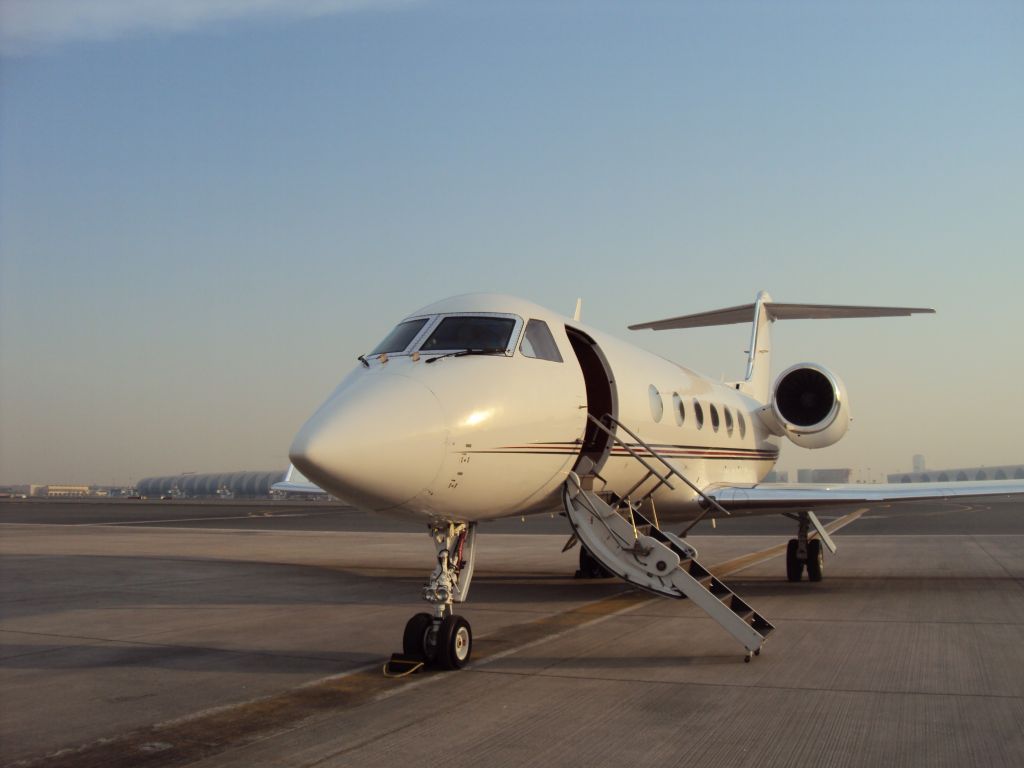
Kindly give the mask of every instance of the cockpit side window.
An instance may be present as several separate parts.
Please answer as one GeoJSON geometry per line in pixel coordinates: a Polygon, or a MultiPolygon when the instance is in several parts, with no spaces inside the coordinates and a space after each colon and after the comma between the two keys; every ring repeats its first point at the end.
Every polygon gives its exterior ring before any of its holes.
{"type": "Polygon", "coordinates": [[[483,350],[499,352],[505,352],[517,321],[513,318],[486,316],[450,316],[444,318],[422,344],[419,350],[425,352],[459,350],[483,350]]]}
{"type": "Polygon", "coordinates": [[[562,363],[563,359],[547,324],[542,320],[531,319],[527,324],[523,339],[520,346],[520,352],[527,357],[562,363]]]}
{"type": "Polygon", "coordinates": [[[384,353],[399,353],[404,351],[428,322],[428,318],[404,321],[394,328],[385,339],[374,348],[370,355],[378,355],[384,353]]]}

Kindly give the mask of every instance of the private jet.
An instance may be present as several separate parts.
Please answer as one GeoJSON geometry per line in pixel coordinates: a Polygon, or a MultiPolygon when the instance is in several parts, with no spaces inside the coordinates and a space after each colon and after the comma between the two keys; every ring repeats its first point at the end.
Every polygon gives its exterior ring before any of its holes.
{"type": "Polygon", "coordinates": [[[781,514],[793,519],[797,531],[786,547],[785,572],[790,581],[823,579],[825,548],[835,553],[835,542],[814,512],[830,505],[1024,493],[1024,481],[890,485],[793,485],[762,482],[777,460],[782,439],[808,449],[822,449],[842,439],[850,423],[850,402],[841,378],[820,363],[798,363],[771,380],[771,328],[776,320],[894,317],[935,311],[920,308],[777,303],[763,290],[752,303],[629,326],[657,331],[750,322],[752,328],[744,379],[719,382],[581,323],[578,308],[571,319],[519,298],[495,294],[469,294],[446,299],[409,314],[371,351],[366,353],[299,431],[289,451],[292,466],[277,490],[328,493],[360,509],[411,518],[426,525],[438,558],[422,593],[431,610],[415,614],[404,627],[403,650],[391,663],[458,670],[472,658],[471,625],[453,609],[467,599],[474,571],[477,525],[482,521],[560,510],[568,520],[572,543],[580,542],[580,573],[591,576],[602,570],[655,595],[694,601],[743,646],[745,661],[758,654],[774,626],[699,562],[697,553],[684,537],[698,522],[746,515],[781,514]]]}

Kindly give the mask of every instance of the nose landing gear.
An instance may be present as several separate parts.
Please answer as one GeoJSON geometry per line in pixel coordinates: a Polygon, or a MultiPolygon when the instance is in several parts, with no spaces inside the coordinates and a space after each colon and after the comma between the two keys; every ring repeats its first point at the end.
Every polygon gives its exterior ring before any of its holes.
{"type": "Polygon", "coordinates": [[[423,598],[433,606],[433,613],[417,613],[407,622],[403,636],[403,654],[394,654],[384,669],[386,675],[396,676],[417,671],[424,666],[450,670],[462,668],[469,662],[472,652],[472,631],[468,621],[453,612],[454,602],[465,602],[473,575],[475,559],[475,523],[441,523],[431,525],[430,533],[436,547],[438,563],[423,589],[423,598]]]}

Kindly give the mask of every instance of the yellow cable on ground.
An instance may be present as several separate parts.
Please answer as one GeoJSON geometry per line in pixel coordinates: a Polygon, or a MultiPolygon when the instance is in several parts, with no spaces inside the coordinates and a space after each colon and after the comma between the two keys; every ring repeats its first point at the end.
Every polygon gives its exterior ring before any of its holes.
{"type": "Polygon", "coordinates": [[[416,673],[425,666],[424,662],[404,662],[409,664],[409,669],[400,673],[393,673],[389,671],[389,667],[393,662],[390,660],[383,665],[382,670],[384,677],[396,679],[401,678],[416,673]]]}

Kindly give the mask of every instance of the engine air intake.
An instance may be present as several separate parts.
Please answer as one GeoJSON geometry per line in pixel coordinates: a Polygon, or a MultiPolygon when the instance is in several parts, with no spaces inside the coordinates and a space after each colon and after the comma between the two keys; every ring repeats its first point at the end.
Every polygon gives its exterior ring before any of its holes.
{"type": "Polygon", "coordinates": [[[805,367],[794,370],[779,380],[776,388],[775,401],[780,414],[786,422],[797,427],[812,427],[822,422],[829,416],[836,404],[836,393],[829,378],[819,370],[805,367]]]}

